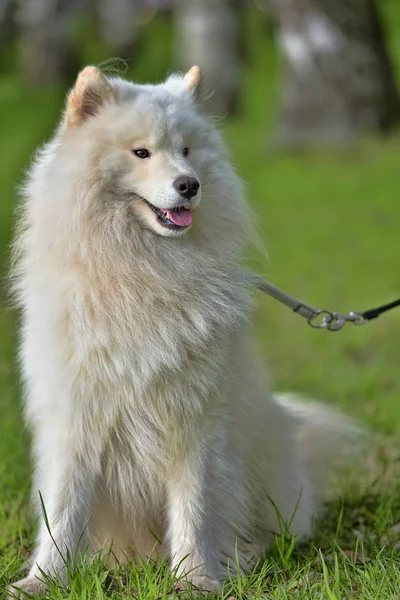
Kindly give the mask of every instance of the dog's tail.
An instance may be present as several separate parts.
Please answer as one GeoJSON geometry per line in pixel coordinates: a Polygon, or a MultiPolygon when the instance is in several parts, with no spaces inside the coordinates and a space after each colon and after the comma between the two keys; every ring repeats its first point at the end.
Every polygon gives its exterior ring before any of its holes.
{"type": "Polygon", "coordinates": [[[328,479],[335,467],[340,467],[349,463],[349,458],[351,453],[351,462],[356,462],[356,457],[360,455],[360,450],[367,436],[367,432],[355,421],[343,415],[340,411],[300,395],[290,394],[278,394],[276,398],[294,417],[297,421],[297,433],[300,450],[315,491],[320,498],[324,497],[328,488],[328,479]]]}

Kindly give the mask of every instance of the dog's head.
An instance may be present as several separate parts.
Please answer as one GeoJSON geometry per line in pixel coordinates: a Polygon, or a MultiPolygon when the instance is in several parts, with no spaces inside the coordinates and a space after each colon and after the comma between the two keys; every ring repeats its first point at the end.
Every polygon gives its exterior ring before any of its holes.
{"type": "Polygon", "coordinates": [[[160,85],[137,85],[118,78],[108,78],[96,67],[86,67],[79,75],[75,85],[68,98],[63,120],[59,132],[59,138],[69,161],[76,161],[80,172],[81,187],[96,190],[96,201],[110,211],[122,206],[130,208],[127,214],[143,228],[165,237],[183,235],[195,225],[203,196],[221,195],[217,187],[223,188],[224,166],[220,161],[224,153],[218,134],[198,109],[197,92],[200,81],[200,69],[193,66],[184,76],[173,75],[160,85]]]}

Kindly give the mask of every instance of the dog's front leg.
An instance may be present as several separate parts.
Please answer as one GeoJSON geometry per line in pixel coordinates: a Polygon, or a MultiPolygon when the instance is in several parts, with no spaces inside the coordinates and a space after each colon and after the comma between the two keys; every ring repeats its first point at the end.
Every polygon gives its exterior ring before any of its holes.
{"type": "Polygon", "coordinates": [[[10,587],[11,596],[18,595],[20,589],[33,595],[44,590],[42,571],[50,575],[58,575],[67,584],[66,560],[68,556],[73,558],[78,550],[87,547],[88,539],[85,529],[90,515],[96,478],[100,470],[100,460],[101,452],[100,443],[92,439],[90,444],[81,440],[81,429],[76,427],[75,432],[48,432],[37,435],[37,475],[33,491],[42,497],[44,514],[41,520],[34,561],[28,576],[10,587]]]}
{"type": "Polygon", "coordinates": [[[168,539],[170,547],[172,566],[176,571],[178,576],[182,577],[204,591],[220,590],[222,581],[227,573],[226,565],[228,557],[232,557],[234,566],[236,539],[235,534],[237,530],[236,525],[240,526],[239,520],[243,518],[244,492],[238,469],[230,462],[229,454],[222,450],[218,440],[209,440],[208,444],[203,439],[194,442],[192,448],[183,451],[174,463],[172,470],[168,477],[168,539]]]}

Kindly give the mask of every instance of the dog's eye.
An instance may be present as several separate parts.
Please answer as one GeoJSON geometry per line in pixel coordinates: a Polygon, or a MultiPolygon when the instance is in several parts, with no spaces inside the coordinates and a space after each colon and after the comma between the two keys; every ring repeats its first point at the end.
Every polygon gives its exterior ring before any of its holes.
{"type": "Polygon", "coordinates": [[[190,151],[189,147],[185,147],[183,150],[183,156],[186,157],[188,156],[190,151]]]}
{"type": "Polygon", "coordinates": [[[150,152],[146,149],[142,148],[142,149],[133,150],[133,153],[138,157],[142,159],[145,159],[150,157],[150,152]]]}

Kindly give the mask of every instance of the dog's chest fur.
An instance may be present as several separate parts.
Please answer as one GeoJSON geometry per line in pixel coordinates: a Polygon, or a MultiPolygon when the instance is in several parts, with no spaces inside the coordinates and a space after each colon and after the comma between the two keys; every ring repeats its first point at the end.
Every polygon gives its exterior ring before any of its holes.
{"type": "Polygon", "coordinates": [[[139,273],[133,269],[123,277],[118,273],[107,278],[93,277],[93,271],[86,273],[70,271],[46,273],[43,269],[35,283],[41,287],[39,303],[33,293],[28,308],[37,332],[30,331],[27,342],[41,332],[40,337],[46,339],[47,364],[53,363],[53,369],[64,371],[64,379],[70,388],[70,397],[77,411],[92,411],[106,415],[111,411],[113,420],[128,415],[143,413],[151,420],[182,422],[189,414],[201,412],[209,397],[218,387],[226,369],[232,337],[243,324],[248,308],[248,295],[238,273],[222,264],[210,267],[202,261],[194,261],[191,273],[186,272],[173,278],[153,273],[148,269],[139,273]],[[46,294],[51,311],[44,310],[46,294]]]}

